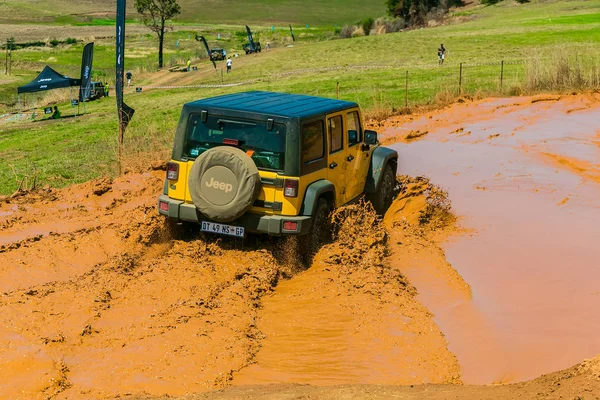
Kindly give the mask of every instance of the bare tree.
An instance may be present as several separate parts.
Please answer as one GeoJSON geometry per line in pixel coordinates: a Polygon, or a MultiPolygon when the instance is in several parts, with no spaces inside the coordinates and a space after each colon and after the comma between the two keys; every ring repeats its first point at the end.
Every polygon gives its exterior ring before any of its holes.
{"type": "Polygon", "coordinates": [[[181,13],[181,8],[176,0],[135,0],[135,6],[137,11],[142,17],[144,24],[151,30],[157,34],[159,41],[159,68],[163,68],[163,48],[165,31],[171,28],[171,27],[166,26],[166,22],[181,13]]]}

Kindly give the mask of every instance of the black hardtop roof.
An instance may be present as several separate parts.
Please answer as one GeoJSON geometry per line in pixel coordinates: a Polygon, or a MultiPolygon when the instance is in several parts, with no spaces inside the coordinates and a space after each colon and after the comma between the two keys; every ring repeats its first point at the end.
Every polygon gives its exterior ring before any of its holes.
{"type": "Polygon", "coordinates": [[[188,111],[195,111],[201,109],[215,108],[225,110],[231,110],[293,118],[294,117],[302,118],[315,116],[339,111],[354,107],[358,107],[357,103],[313,96],[271,92],[261,91],[251,91],[208,98],[199,100],[185,104],[183,108],[192,108],[188,111]]]}

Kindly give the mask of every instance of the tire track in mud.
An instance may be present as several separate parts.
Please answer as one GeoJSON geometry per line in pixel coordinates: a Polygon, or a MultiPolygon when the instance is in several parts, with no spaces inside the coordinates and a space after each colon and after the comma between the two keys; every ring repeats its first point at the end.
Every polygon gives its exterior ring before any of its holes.
{"type": "Polygon", "coordinates": [[[306,371],[292,371],[295,381],[304,381],[320,371],[325,373],[318,382],[386,383],[459,382],[458,365],[427,310],[415,300],[415,289],[387,261],[389,235],[382,223],[365,204],[345,207],[333,216],[338,227],[335,240],[320,251],[310,269],[299,270],[293,250],[285,241],[262,240],[241,242],[176,231],[176,239],[155,209],[156,195],[162,188],[162,171],[111,179],[98,180],[59,191],[47,190],[0,203],[0,275],[2,284],[0,293],[0,372],[5,383],[0,390],[0,398],[29,399],[102,398],[131,393],[154,395],[181,395],[215,389],[242,382],[243,376],[264,365],[273,338],[280,334],[300,334],[304,340],[277,349],[278,361],[295,366],[302,357],[309,367],[306,371]],[[288,305],[283,309],[272,308],[279,299],[288,305]]]}

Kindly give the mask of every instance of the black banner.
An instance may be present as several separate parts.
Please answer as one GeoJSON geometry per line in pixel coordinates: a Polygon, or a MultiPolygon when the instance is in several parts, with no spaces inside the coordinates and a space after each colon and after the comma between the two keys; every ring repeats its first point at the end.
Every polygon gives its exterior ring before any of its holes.
{"type": "Polygon", "coordinates": [[[246,24],[246,29],[248,37],[250,49],[253,52],[257,51],[256,50],[252,34],[250,29],[246,24]]]}
{"type": "Polygon", "coordinates": [[[202,36],[200,36],[196,35],[196,40],[202,42],[205,48],[209,58],[213,65],[216,71],[217,67],[216,64],[212,56],[212,54],[207,43],[206,39],[202,36]]]}
{"type": "Polygon", "coordinates": [[[121,123],[121,114],[123,102],[123,92],[124,70],[124,51],[125,29],[125,14],[126,0],[117,0],[116,31],[116,67],[115,90],[119,120],[121,123]]]}
{"type": "Polygon", "coordinates": [[[89,99],[91,93],[92,87],[91,82],[93,55],[93,51],[94,43],[88,43],[83,50],[81,70],[81,83],[79,95],[79,103],[89,99]]]}
{"type": "Polygon", "coordinates": [[[120,127],[120,141],[122,142],[124,132],[135,111],[124,103],[123,98],[124,74],[124,61],[125,37],[126,0],[117,0],[116,31],[116,74],[115,89],[117,104],[117,108],[120,127]]]}
{"type": "Polygon", "coordinates": [[[291,28],[291,24],[290,23],[289,27],[292,39],[293,39],[293,42],[295,42],[295,38],[292,27],[291,28]]]}

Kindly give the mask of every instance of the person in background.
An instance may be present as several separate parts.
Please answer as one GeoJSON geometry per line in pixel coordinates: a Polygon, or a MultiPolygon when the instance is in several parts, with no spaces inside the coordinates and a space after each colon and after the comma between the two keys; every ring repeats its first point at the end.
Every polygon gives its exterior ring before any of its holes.
{"type": "Polygon", "coordinates": [[[131,82],[132,76],[131,70],[130,72],[129,70],[126,74],[127,83],[127,87],[129,87],[131,82]]]}
{"type": "Polygon", "coordinates": [[[186,65],[187,63],[187,71],[188,73],[191,69],[191,61],[192,60],[188,59],[186,65]]]}
{"type": "Polygon", "coordinates": [[[61,118],[61,114],[57,107],[58,106],[54,106],[54,111],[51,117],[51,119],[59,119],[61,118]]]}
{"type": "Polygon", "coordinates": [[[232,61],[230,57],[227,60],[226,65],[227,69],[227,73],[229,73],[231,71],[232,65],[232,61]]]}
{"type": "Polygon", "coordinates": [[[438,53],[439,65],[442,65],[444,61],[445,57],[446,50],[443,44],[441,44],[439,50],[438,48],[438,53]]]}
{"type": "Polygon", "coordinates": [[[108,97],[109,95],[109,86],[108,82],[105,82],[105,88],[104,97],[108,97]]]}

